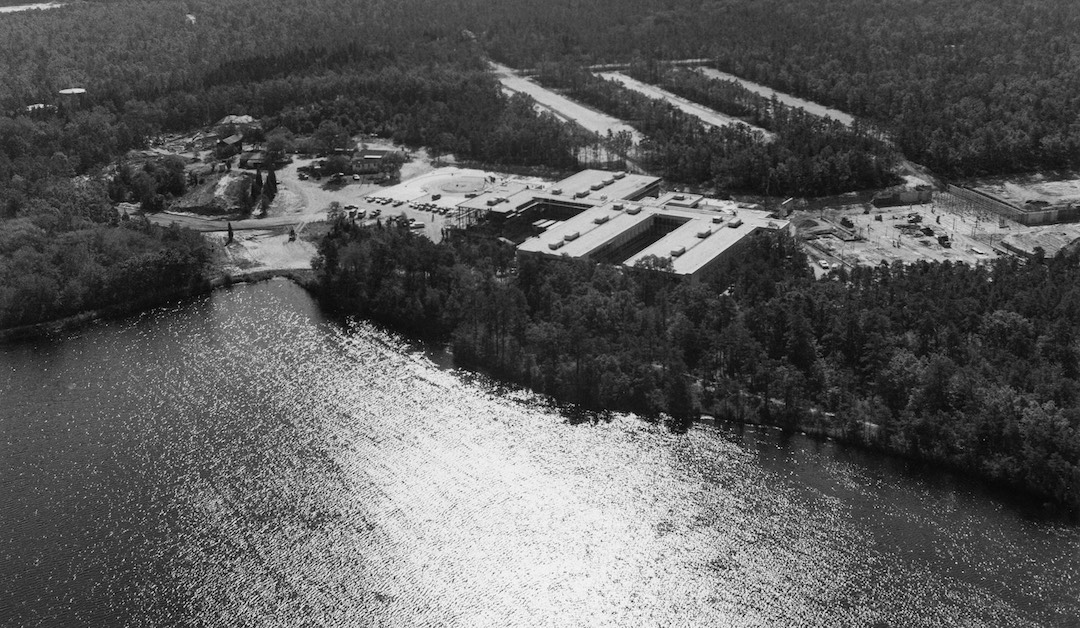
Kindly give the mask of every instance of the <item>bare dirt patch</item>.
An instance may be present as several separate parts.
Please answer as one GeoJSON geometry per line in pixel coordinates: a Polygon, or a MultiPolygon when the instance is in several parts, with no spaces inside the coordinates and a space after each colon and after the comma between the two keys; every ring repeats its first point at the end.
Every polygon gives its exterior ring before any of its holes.
{"type": "Polygon", "coordinates": [[[767,139],[775,138],[774,134],[737,118],[730,116],[693,102],[658,87],[637,80],[618,72],[602,72],[597,75],[608,80],[614,80],[625,87],[654,99],[666,101],[685,113],[696,117],[705,124],[717,127],[733,125],[739,125],[761,133],[767,139]]]}
{"type": "Polygon", "coordinates": [[[226,245],[227,236],[222,232],[208,233],[204,235],[221,252],[220,265],[224,272],[235,275],[247,272],[265,270],[310,269],[312,259],[317,253],[313,243],[300,237],[290,242],[287,228],[275,230],[257,230],[236,232],[232,243],[226,245]]]}
{"type": "Polygon", "coordinates": [[[703,74],[714,79],[738,82],[745,88],[766,98],[776,97],[780,102],[790,106],[800,108],[814,115],[831,118],[849,126],[853,124],[855,117],[841,111],[787,94],[773,89],[712,68],[703,67],[697,69],[703,74]]]}
{"type": "Polygon", "coordinates": [[[624,131],[630,134],[635,144],[639,143],[643,138],[642,134],[621,120],[586,107],[516,74],[512,68],[493,63],[492,66],[499,80],[507,90],[527,94],[546,110],[563,120],[575,123],[589,131],[605,136],[609,133],[616,134],[624,131]]]}
{"type": "Polygon", "coordinates": [[[1043,204],[1050,206],[1061,206],[1080,203],[1080,179],[1074,178],[1056,179],[1040,174],[1030,176],[992,179],[985,179],[972,183],[969,187],[991,194],[1022,208],[1026,203],[1043,204]]]}

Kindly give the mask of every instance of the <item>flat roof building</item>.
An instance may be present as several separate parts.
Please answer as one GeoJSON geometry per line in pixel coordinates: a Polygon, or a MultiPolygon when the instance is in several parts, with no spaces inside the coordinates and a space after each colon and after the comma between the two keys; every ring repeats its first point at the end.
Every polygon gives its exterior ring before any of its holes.
{"type": "MultiPolygon", "coordinates": [[[[593,261],[634,266],[650,255],[670,260],[673,273],[689,278],[695,284],[748,244],[750,236],[762,231],[790,230],[789,221],[772,218],[767,212],[743,208],[734,203],[710,200],[710,205],[701,208],[681,207],[661,203],[662,198],[657,200],[607,202],[587,209],[567,220],[557,223],[542,233],[523,242],[518,248],[521,253],[589,259],[593,261]]],[[[669,199],[683,202],[689,199],[669,199]]],[[[700,197],[692,201],[696,206],[700,197]]]]}
{"type": "Polygon", "coordinates": [[[649,196],[655,196],[659,190],[660,178],[650,176],[598,170],[584,170],[554,184],[542,192],[547,195],[576,199],[586,199],[596,202],[605,202],[611,200],[636,200],[649,196]]]}

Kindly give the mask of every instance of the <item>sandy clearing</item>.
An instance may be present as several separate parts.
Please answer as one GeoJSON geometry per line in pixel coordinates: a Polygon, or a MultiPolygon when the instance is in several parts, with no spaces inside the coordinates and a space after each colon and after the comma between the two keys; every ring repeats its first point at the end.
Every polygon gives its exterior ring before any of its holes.
{"type": "Polygon", "coordinates": [[[310,269],[312,259],[316,254],[315,244],[298,238],[290,243],[287,231],[275,230],[260,230],[235,233],[233,243],[225,246],[226,234],[220,232],[204,235],[209,240],[220,247],[225,256],[221,267],[224,272],[234,275],[242,273],[265,270],[310,269]]]}
{"type": "Polygon", "coordinates": [[[985,179],[973,182],[968,187],[991,194],[1017,206],[1022,206],[1028,202],[1045,202],[1056,206],[1080,203],[1080,179],[1062,179],[1048,180],[1044,174],[1011,177],[1007,179],[1001,178],[985,179]]]}
{"type": "Polygon", "coordinates": [[[596,74],[604,79],[616,81],[625,87],[654,99],[665,100],[687,114],[697,117],[706,124],[716,127],[735,125],[740,125],[761,133],[766,139],[770,140],[776,136],[767,130],[757,127],[737,118],[729,116],[688,100],[658,87],[639,81],[619,72],[604,72],[596,74]]]}
{"type": "Polygon", "coordinates": [[[609,133],[616,134],[623,131],[629,132],[635,144],[639,143],[644,138],[638,131],[629,125],[615,118],[581,105],[516,74],[513,69],[503,65],[490,63],[498,78],[505,88],[514,92],[525,93],[546,109],[561,119],[571,121],[590,131],[605,136],[609,133]]]}
{"type": "Polygon", "coordinates": [[[779,101],[790,106],[800,108],[814,115],[831,118],[849,126],[853,124],[854,117],[841,111],[777,91],[773,89],[712,68],[700,67],[698,71],[711,78],[721,80],[736,81],[749,90],[767,98],[777,97],[779,101]]]}

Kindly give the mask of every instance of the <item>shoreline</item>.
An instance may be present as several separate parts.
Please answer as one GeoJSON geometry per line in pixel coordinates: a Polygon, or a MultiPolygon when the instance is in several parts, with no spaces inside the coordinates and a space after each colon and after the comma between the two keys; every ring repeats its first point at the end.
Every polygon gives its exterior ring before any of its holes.
{"type": "Polygon", "coordinates": [[[255,283],[281,277],[292,280],[305,289],[314,276],[314,271],[309,269],[270,268],[253,270],[234,274],[221,273],[208,279],[203,286],[175,291],[161,298],[146,302],[132,302],[117,304],[101,309],[85,311],[62,318],[10,328],[0,329],[0,345],[48,336],[76,329],[98,320],[118,318],[149,310],[173,301],[211,293],[218,289],[240,283],[255,283]]]}
{"type": "MultiPolygon", "coordinates": [[[[693,424],[714,425],[721,423],[740,428],[749,427],[773,430],[789,435],[799,435],[818,442],[829,441],[867,453],[883,455],[974,479],[992,489],[1002,491],[1016,500],[1038,505],[1049,515],[1064,516],[1073,521],[1080,520],[1080,511],[1066,503],[1057,501],[1049,496],[1033,493],[1008,482],[997,480],[944,461],[894,451],[877,444],[866,442],[865,435],[851,434],[838,426],[823,424],[821,411],[808,410],[785,426],[782,421],[771,421],[762,414],[762,407],[750,402],[751,396],[740,396],[740,403],[734,407],[729,400],[716,400],[708,407],[702,407],[696,416],[683,425],[669,424],[669,430],[683,432],[693,424]]],[[[266,268],[233,274],[221,273],[210,279],[200,288],[179,290],[164,298],[144,303],[128,303],[80,313],[60,319],[0,330],[0,345],[50,336],[75,329],[98,320],[120,318],[152,309],[173,301],[211,293],[218,289],[244,283],[257,283],[276,278],[284,278],[294,282],[308,293],[321,308],[325,307],[313,285],[315,271],[310,269],[266,268]]],[[[440,364],[440,368],[463,369],[509,386],[518,386],[538,394],[542,394],[517,382],[500,377],[489,371],[480,364],[457,366],[452,350],[443,346],[439,351],[450,364],[440,364]]],[[[391,328],[386,329],[400,335],[425,352],[437,349],[429,340],[404,334],[391,328]]],[[[548,396],[556,403],[564,406],[575,405],[553,396],[548,396]]],[[[647,421],[665,421],[662,416],[641,418],[647,421]]],[[[597,410],[580,407],[590,412],[597,410]]]]}

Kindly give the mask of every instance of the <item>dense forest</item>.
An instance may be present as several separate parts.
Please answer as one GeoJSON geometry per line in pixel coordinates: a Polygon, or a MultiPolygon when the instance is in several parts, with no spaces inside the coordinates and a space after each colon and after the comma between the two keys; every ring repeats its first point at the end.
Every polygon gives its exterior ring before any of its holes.
{"type": "MultiPolygon", "coordinates": [[[[0,109],[13,111],[32,103],[55,101],[57,89],[76,85],[88,88],[85,106],[101,105],[111,115],[143,117],[146,108],[165,107],[148,122],[176,125],[209,122],[225,105],[211,101],[196,115],[205,89],[285,78],[305,66],[307,75],[340,70],[353,50],[404,57],[420,43],[455,40],[474,44],[479,50],[516,67],[535,67],[546,62],[625,62],[636,59],[706,58],[722,69],[866,118],[888,132],[906,156],[950,177],[1080,166],[1080,124],[1080,66],[1073,61],[1080,42],[1080,5],[1058,0],[905,0],[812,0],[803,2],[722,0],[600,0],[588,3],[463,0],[449,4],[432,0],[313,0],[303,3],[286,0],[116,0],[78,3],[57,10],[4,14],[0,22],[0,109]],[[171,94],[168,106],[155,103],[171,94]]],[[[461,59],[462,48],[443,47],[441,57],[414,57],[412,67],[461,59]]]]}
{"type": "Polygon", "coordinates": [[[601,0],[597,2],[544,4],[514,0],[499,3],[499,15],[489,21],[482,41],[492,55],[516,67],[533,67],[542,60],[576,59],[584,63],[626,62],[634,58],[707,58],[722,70],[867,118],[889,132],[907,157],[950,177],[1080,166],[1080,127],[1075,124],[1080,105],[1080,67],[1074,62],[1080,41],[1080,4],[1055,0],[829,0],[745,2],[741,0],[601,0]]]}
{"type": "Polygon", "coordinates": [[[688,98],[729,114],[753,119],[754,123],[776,134],[770,138],[741,124],[713,127],[663,101],[646,96],[574,66],[545,64],[539,77],[545,84],[565,90],[571,97],[621,119],[627,120],[646,136],[636,158],[645,167],[671,181],[695,184],[709,183],[724,190],[772,195],[820,196],[888,186],[898,181],[891,171],[896,162],[895,152],[889,145],[865,130],[852,128],[756,96],[737,85],[733,87],[686,70],[660,73],[643,71],[632,72],[645,81],[658,83],[663,75],[665,86],[688,98]]]}
{"type": "Polygon", "coordinates": [[[368,317],[409,334],[451,344],[458,364],[480,367],[561,399],[593,408],[619,409],[651,415],[664,411],[679,425],[704,412],[738,420],[762,421],[791,429],[807,429],[919,459],[936,461],[1080,508],[1080,382],[1080,260],[1073,255],[1022,263],[1008,258],[980,268],[948,263],[882,266],[835,273],[832,281],[815,281],[797,244],[785,236],[759,235],[743,258],[720,272],[712,283],[695,287],[649,269],[628,269],[572,260],[514,259],[513,249],[488,239],[463,237],[438,245],[398,227],[362,228],[340,220],[320,246],[318,295],[338,312],[368,317]]]}

